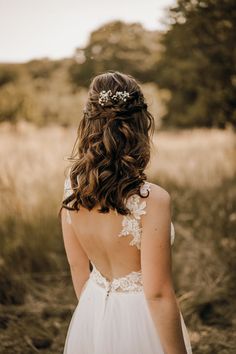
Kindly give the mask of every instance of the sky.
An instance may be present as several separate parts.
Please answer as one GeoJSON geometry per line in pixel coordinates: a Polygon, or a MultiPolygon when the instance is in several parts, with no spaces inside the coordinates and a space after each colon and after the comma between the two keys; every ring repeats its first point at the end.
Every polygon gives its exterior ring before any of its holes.
{"type": "Polygon", "coordinates": [[[164,30],[163,20],[165,17],[165,9],[176,2],[173,0],[69,0],[0,0],[0,62],[22,62],[38,58],[46,57],[54,59],[59,59],[73,56],[75,49],[76,48],[85,46],[88,41],[90,33],[105,23],[113,20],[118,19],[128,22],[141,22],[147,29],[154,30],[164,30]]]}

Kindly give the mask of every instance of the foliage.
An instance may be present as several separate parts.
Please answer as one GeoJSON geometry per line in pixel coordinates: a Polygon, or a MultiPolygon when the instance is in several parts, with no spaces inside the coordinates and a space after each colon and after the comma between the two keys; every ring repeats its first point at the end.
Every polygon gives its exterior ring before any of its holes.
{"type": "Polygon", "coordinates": [[[13,84],[14,83],[8,83],[3,86],[0,91],[0,123],[4,121],[9,121],[7,122],[15,123],[18,119],[21,110],[22,110],[24,99],[24,95],[23,93],[18,86],[13,84]]]}
{"type": "Polygon", "coordinates": [[[11,82],[15,82],[18,78],[18,73],[17,69],[14,68],[14,65],[8,64],[1,64],[0,67],[0,87],[5,85],[6,84],[11,82]]]}
{"type": "Polygon", "coordinates": [[[86,96],[86,90],[93,75],[109,70],[119,70],[133,75],[140,81],[149,85],[148,92],[152,86],[151,109],[157,119],[157,126],[174,127],[217,127],[224,128],[228,125],[236,126],[236,57],[233,45],[236,31],[236,5],[234,0],[178,0],[176,5],[170,9],[168,18],[169,28],[165,33],[145,30],[140,23],[126,23],[119,21],[109,22],[92,32],[88,44],[83,48],[77,48],[74,57],[55,61],[45,58],[38,60],[32,60],[23,64],[0,64],[0,122],[8,121],[14,124],[20,120],[25,120],[41,126],[55,122],[64,126],[77,124],[81,116],[86,96]]]}
{"type": "Polygon", "coordinates": [[[26,283],[19,279],[19,274],[15,275],[13,271],[9,272],[10,271],[9,266],[4,266],[4,264],[0,264],[0,304],[5,304],[3,305],[12,304],[18,304],[16,305],[23,304],[25,301],[25,297],[27,290],[27,288],[26,283]],[[8,274],[7,278],[6,274],[8,274]]]}
{"type": "Polygon", "coordinates": [[[104,25],[92,33],[88,45],[84,48],[78,48],[75,54],[74,62],[69,69],[70,78],[73,83],[78,86],[88,86],[91,78],[95,75],[108,70],[116,70],[131,74],[144,83],[153,81],[153,77],[155,70],[155,64],[159,57],[160,48],[159,39],[159,33],[156,31],[149,31],[144,29],[141,24],[137,23],[130,24],[119,21],[115,21],[104,25]]]}
{"type": "Polygon", "coordinates": [[[77,124],[81,116],[84,103],[86,97],[86,93],[84,89],[80,89],[74,90],[67,79],[67,75],[68,65],[71,64],[71,60],[62,60],[58,62],[38,60],[14,66],[14,69],[17,73],[17,81],[5,83],[0,89],[0,122],[8,122],[16,124],[19,121],[26,121],[31,122],[39,126],[50,124],[54,122],[60,125],[65,126],[77,124]]]}
{"type": "MultiPolygon", "coordinates": [[[[50,77],[39,76],[32,79],[31,71],[31,63],[20,64],[17,70],[19,78],[16,82],[9,82],[0,88],[0,122],[9,122],[15,124],[19,121],[25,121],[33,123],[38,126],[41,126],[56,123],[62,126],[78,125],[83,113],[83,109],[87,95],[87,89],[80,87],[74,89],[68,79],[68,68],[71,64],[72,60],[63,60],[49,73],[50,77]]],[[[144,84],[143,89],[150,105],[150,109],[156,118],[156,126],[161,126],[161,118],[165,111],[165,90],[159,90],[155,84],[144,84]]]]}
{"type": "Polygon", "coordinates": [[[48,79],[52,76],[51,75],[55,69],[57,69],[60,65],[60,61],[54,61],[46,58],[37,60],[39,59],[32,60],[26,63],[27,69],[33,79],[41,78],[48,79]]]}
{"type": "Polygon", "coordinates": [[[209,127],[216,126],[223,128],[229,123],[236,126],[236,60],[235,51],[233,46],[236,32],[236,4],[234,0],[177,0],[177,6],[170,9],[170,28],[164,36],[162,43],[165,48],[158,66],[157,82],[161,87],[169,89],[172,95],[168,105],[168,112],[165,118],[166,125],[173,125],[182,127],[199,126],[205,126],[209,127]]]}

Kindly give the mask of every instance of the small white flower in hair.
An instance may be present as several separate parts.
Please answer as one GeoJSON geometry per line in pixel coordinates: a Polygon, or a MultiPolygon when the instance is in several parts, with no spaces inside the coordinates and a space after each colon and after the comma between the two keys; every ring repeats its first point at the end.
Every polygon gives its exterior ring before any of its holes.
{"type": "Polygon", "coordinates": [[[100,92],[99,97],[100,95],[99,100],[99,104],[103,106],[104,106],[104,103],[107,103],[112,95],[112,94],[111,90],[106,91],[104,90],[100,92]]]}
{"type": "Polygon", "coordinates": [[[126,102],[127,100],[130,96],[129,92],[125,91],[116,91],[116,93],[114,94],[112,94],[111,90],[106,91],[104,90],[100,92],[99,97],[99,104],[103,106],[104,106],[105,102],[106,103],[110,100],[114,102],[115,103],[119,102],[117,101],[122,101],[126,102]]]}

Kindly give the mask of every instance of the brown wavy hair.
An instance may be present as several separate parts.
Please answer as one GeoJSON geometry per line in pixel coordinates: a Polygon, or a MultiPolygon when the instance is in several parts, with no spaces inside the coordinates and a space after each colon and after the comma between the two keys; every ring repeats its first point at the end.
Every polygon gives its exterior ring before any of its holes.
{"type": "Polygon", "coordinates": [[[87,103],[84,110],[84,114],[78,128],[78,135],[69,159],[72,163],[69,173],[73,194],[63,200],[62,207],[78,211],[81,205],[91,211],[97,205],[99,212],[104,213],[114,210],[123,215],[129,214],[129,210],[126,206],[126,200],[133,194],[140,194],[140,188],[146,179],[145,169],[150,159],[150,135],[154,128],[154,120],[147,107],[140,85],[132,76],[117,72],[107,72],[94,77],[89,88],[87,103]],[[110,99],[102,105],[99,103],[100,93],[109,90],[114,94],[118,91],[130,93],[126,100],[115,100],[110,99]]]}

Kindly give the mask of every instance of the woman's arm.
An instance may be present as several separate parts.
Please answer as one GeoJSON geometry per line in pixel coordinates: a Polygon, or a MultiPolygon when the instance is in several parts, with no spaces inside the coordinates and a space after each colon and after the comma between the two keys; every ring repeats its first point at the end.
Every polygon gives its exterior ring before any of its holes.
{"type": "Polygon", "coordinates": [[[149,309],[162,344],[165,354],[186,354],[187,352],[185,347],[181,325],[180,313],[174,291],[173,286],[171,272],[171,255],[170,232],[171,219],[170,204],[170,197],[168,193],[160,187],[153,185],[152,192],[150,195],[147,207],[147,213],[143,219],[143,230],[141,250],[141,259],[144,290],[149,309]]]}
{"type": "Polygon", "coordinates": [[[76,236],[71,223],[70,225],[66,219],[66,211],[64,207],[61,212],[61,216],[63,239],[67,257],[71,272],[74,289],[79,302],[81,291],[85,283],[89,277],[90,272],[89,265],[89,260],[87,256],[81,246],[77,237],[76,236]]]}

